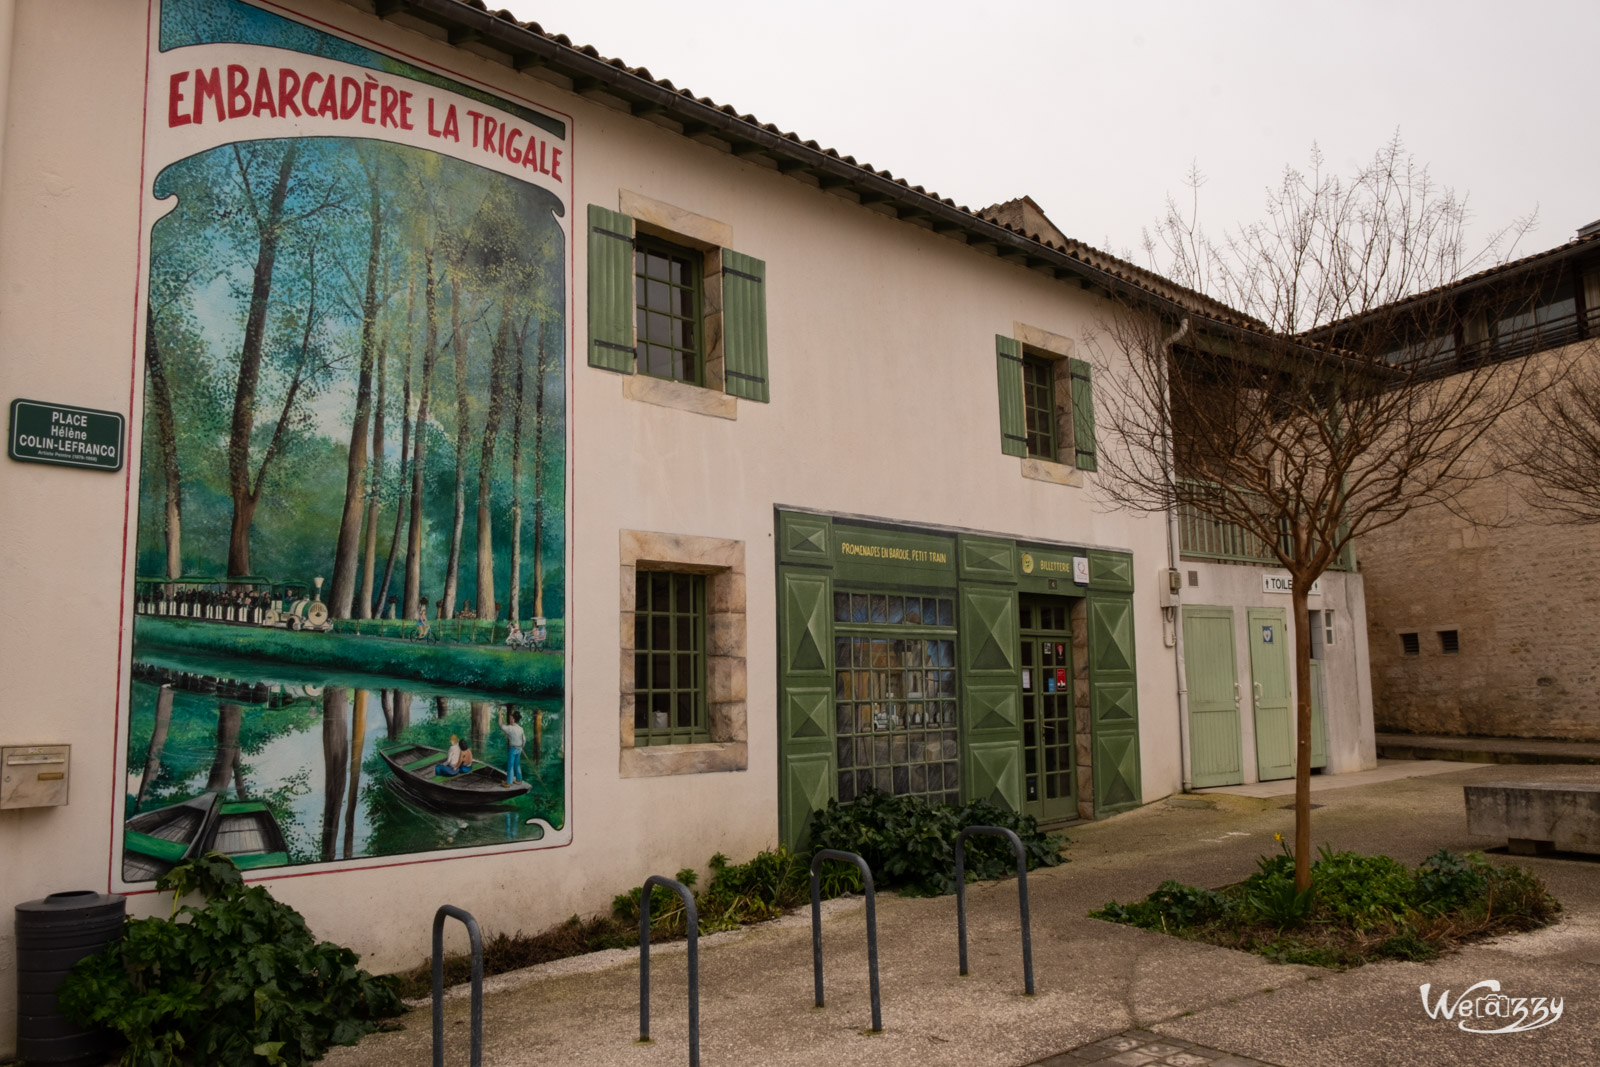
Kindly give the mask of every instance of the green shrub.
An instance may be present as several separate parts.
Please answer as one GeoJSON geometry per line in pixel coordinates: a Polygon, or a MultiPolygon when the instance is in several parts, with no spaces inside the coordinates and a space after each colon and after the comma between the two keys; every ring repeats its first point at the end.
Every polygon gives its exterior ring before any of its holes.
{"type": "Polygon", "coordinates": [[[1380,855],[1364,855],[1351,851],[1334,852],[1324,844],[1320,858],[1312,867],[1312,883],[1315,888],[1317,918],[1360,930],[1402,920],[1411,907],[1415,894],[1414,880],[1406,866],[1389,857],[1380,855]]]}
{"type": "Polygon", "coordinates": [[[1090,917],[1152,929],[1172,930],[1203,925],[1225,919],[1234,909],[1234,902],[1220,893],[1167,880],[1142,901],[1124,905],[1111,901],[1100,910],[1089,912],[1090,917]]]}
{"type": "Polygon", "coordinates": [[[1434,914],[1440,914],[1470,901],[1484,897],[1487,892],[1489,876],[1493,869],[1479,852],[1461,856],[1442,848],[1420,864],[1414,879],[1412,904],[1420,910],[1434,914]]]}
{"type": "MultiPolygon", "coordinates": [[[[1035,819],[980,800],[963,805],[929,803],[919,798],[869,791],[851,803],[840,805],[835,799],[811,817],[810,844],[813,850],[832,848],[859,854],[866,860],[880,886],[897,888],[908,895],[940,895],[954,890],[954,844],[960,831],[970,825],[991,825],[1013,830],[1021,840],[1028,869],[1061,864],[1060,849],[1064,843],[1058,836],[1040,833],[1035,819]]],[[[968,881],[999,879],[1015,871],[1015,857],[1005,839],[984,836],[967,839],[966,868],[968,881]]]]}
{"type": "Polygon", "coordinates": [[[1456,945],[1486,936],[1537,928],[1552,922],[1561,909],[1537,874],[1516,866],[1495,867],[1477,853],[1459,856],[1441,849],[1413,872],[1391,858],[1333,851],[1325,845],[1312,869],[1312,887],[1304,891],[1295,890],[1292,854],[1258,858],[1258,871],[1242,882],[1217,893],[1167,880],[1142,901],[1123,905],[1114,901],[1089,913],[1090,917],[1152,929],[1256,953],[1274,961],[1337,968],[1356,966],[1373,959],[1427,960],[1456,945]]]}
{"type": "Polygon", "coordinates": [[[119,1033],[128,1043],[120,1062],[128,1067],[182,1067],[186,1065],[298,1065],[316,1060],[333,1044],[352,1044],[378,1027],[378,1021],[403,1011],[392,981],[359,969],[356,953],[332,943],[316,941],[298,912],[273,898],[264,887],[245,888],[236,866],[219,852],[180,864],[156,883],[160,889],[174,891],[174,917],[127,921],[123,938],[103,952],[79,961],[60,988],[59,999],[66,1012],[81,1023],[104,1027],[119,1033]],[[178,900],[192,891],[205,897],[204,905],[178,907],[178,900]]]}

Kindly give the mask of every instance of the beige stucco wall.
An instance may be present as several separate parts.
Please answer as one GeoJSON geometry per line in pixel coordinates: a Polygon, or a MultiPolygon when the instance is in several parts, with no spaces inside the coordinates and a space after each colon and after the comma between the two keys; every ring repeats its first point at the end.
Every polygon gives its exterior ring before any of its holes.
{"type": "MultiPolygon", "coordinates": [[[[461,858],[445,851],[402,858],[418,863],[268,878],[271,891],[304,912],[317,932],[355,947],[378,969],[410,964],[424,956],[432,911],[446,900],[472,910],[489,929],[536,929],[576,912],[594,912],[649,873],[701,865],[717,850],[739,859],[777,841],[773,507],[785,505],[1129,550],[1135,558],[1143,792],[1147,802],[1178,789],[1180,780],[1174,669],[1153,582],[1167,550],[1163,520],[1102,510],[1092,474],[1081,488],[1032,479],[1000,451],[993,337],[1021,322],[1072,338],[1091,326],[1097,307],[1087,294],[635,119],[335,2],[308,5],[309,10],[467,76],[572,114],[575,220],[591,202],[615,209],[627,189],[731,226],[731,247],[767,261],[772,404],[738,403],[734,421],[626,398],[622,377],[585,366],[584,241],[576,242],[570,324],[571,517],[568,639],[573,844],[563,848],[461,858]],[[617,769],[619,530],[688,534],[745,544],[748,633],[748,770],[623,779],[617,769]]],[[[17,6],[0,208],[0,394],[132,412],[134,450],[117,476],[0,460],[0,742],[72,744],[71,802],[64,807],[0,813],[0,907],[63,889],[108,887],[118,770],[113,724],[126,693],[130,633],[124,555],[138,452],[141,377],[133,374],[146,6],[118,0],[75,3],[69,18],[49,0],[20,0],[17,6]]],[[[9,921],[0,923],[0,1055],[14,1038],[14,948],[9,921]]],[[[162,912],[166,902],[149,893],[130,898],[134,914],[162,912]]]]}
{"type": "MultiPolygon", "coordinates": [[[[1373,699],[1365,617],[1365,584],[1361,573],[1326,572],[1320,580],[1321,594],[1309,597],[1309,611],[1335,611],[1334,644],[1323,647],[1324,714],[1327,732],[1328,764],[1322,773],[1337,774],[1372,769],[1377,765],[1373,733],[1373,699]]],[[[1254,714],[1250,698],[1252,673],[1250,656],[1253,637],[1247,621],[1250,608],[1281,608],[1287,623],[1289,679],[1292,702],[1296,693],[1293,659],[1295,622],[1289,594],[1263,592],[1263,572],[1284,573],[1271,568],[1183,559],[1180,564],[1185,583],[1181,596],[1183,605],[1231,607],[1234,613],[1235,676],[1240,684],[1241,767],[1245,784],[1258,781],[1254,714]]]]}
{"type": "MultiPolygon", "coordinates": [[[[1512,480],[1502,479],[1473,488],[1461,498],[1459,510],[1479,520],[1477,525],[1441,507],[1422,508],[1393,525],[1361,539],[1359,546],[1370,599],[1368,621],[1377,730],[1409,733],[1600,740],[1600,658],[1596,657],[1592,622],[1600,610],[1600,572],[1594,565],[1600,549],[1600,527],[1547,524],[1523,503],[1512,480]],[[1445,655],[1437,632],[1457,630],[1460,652],[1445,655]],[[1418,634],[1419,655],[1404,655],[1401,633],[1418,634]]],[[[1541,366],[1554,366],[1568,358],[1600,359],[1593,347],[1530,356],[1541,366]]]]}

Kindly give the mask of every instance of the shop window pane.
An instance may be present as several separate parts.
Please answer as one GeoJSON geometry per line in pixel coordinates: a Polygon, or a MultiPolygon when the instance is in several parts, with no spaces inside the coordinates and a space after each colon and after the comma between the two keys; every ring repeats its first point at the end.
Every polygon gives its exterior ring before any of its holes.
{"type": "Polygon", "coordinates": [[[870,622],[877,624],[887,623],[887,597],[882,594],[870,594],[870,622]]]}
{"type": "Polygon", "coordinates": [[[898,625],[904,623],[904,598],[897,595],[889,595],[887,609],[887,620],[889,624],[898,625]]]}
{"type": "Polygon", "coordinates": [[[851,644],[849,638],[835,638],[835,647],[834,666],[846,668],[850,666],[850,658],[851,644]]]}
{"type": "Polygon", "coordinates": [[[905,664],[905,641],[901,639],[889,639],[889,656],[888,667],[892,669],[902,668],[905,664]]]}
{"type": "Polygon", "coordinates": [[[848,803],[855,799],[855,774],[849,771],[843,771],[838,774],[838,786],[839,802],[848,803]]]}
{"type": "Polygon", "coordinates": [[[834,621],[841,622],[848,622],[850,618],[850,594],[836,591],[833,596],[834,602],[834,621]]]}
{"type": "Polygon", "coordinates": [[[907,766],[899,765],[893,767],[893,792],[897,795],[905,795],[910,791],[909,770],[907,766]]]}
{"type": "Polygon", "coordinates": [[[906,597],[904,601],[904,622],[909,625],[915,625],[920,624],[922,618],[921,611],[921,599],[914,597],[906,597]]]}
{"type": "Polygon", "coordinates": [[[873,788],[874,782],[874,773],[869,769],[858,769],[856,773],[856,794],[858,797],[867,791],[873,788]]]}
{"type": "Polygon", "coordinates": [[[847,735],[853,731],[854,721],[854,711],[849,703],[838,703],[836,707],[836,734],[847,735]]]}
{"type": "Polygon", "coordinates": [[[954,626],[954,618],[953,601],[949,599],[940,599],[938,603],[938,625],[943,626],[954,626]]]}
{"type": "Polygon", "coordinates": [[[884,767],[874,770],[874,784],[878,791],[886,793],[893,793],[893,777],[891,768],[884,767]]]}
{"type": "Polygon", "coordinates": [[[851,621],[858,623],[866,623],[869,619],[869,611],[868,598],[866,594],[857,593],[851,595],[852,610],[851,621]]]}
{"type": "Polygon", "coordinates": [[[886,669],[888,665],[888,641],[884,639],[873,639],[871,644],[869,665],[876,670],[886,669]]]}
{"type": "Polygon", "coordinates": [[[909,769],[909,791],[917,795],[925,792],[927,788],[927,767],[922,764],[913,764],[909,769]]]}

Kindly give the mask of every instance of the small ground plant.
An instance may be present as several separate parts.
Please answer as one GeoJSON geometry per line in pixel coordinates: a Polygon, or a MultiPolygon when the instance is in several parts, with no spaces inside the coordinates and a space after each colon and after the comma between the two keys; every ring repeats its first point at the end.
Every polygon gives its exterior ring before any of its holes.
{"type": "MultiPolygon", "coordinates": [[[[960,830],[973,825],[991,825],[1015,831],[1022,842],[1028,869],[1061,864],[1064,838],[1038,831],[1036,819],[978,799],[963,805],[926,802],[917,797],[869,791],[851,803],[840,805],[835,799],[811,817],[810,842],[813,849],[831,848],[857,853],[867,861],[880,888],[893,887],[909,895],[938,895],[954,891],[954,845],[960,830]]],[[[969,881],[1003,878],[1015,871],[1015,858],[1008,843],[995,836],[968,838],[965,870],[969,881]]]]}
{"type": "Polygon", "coordinates": [[[78,962],[60,988],[59,999],[66,1012],[80,1022],[116,1031],[127,1043],[120,1062],[128,1067],[210,1067],[214,1065],[301,1065],[316,1060],[333,1044],[353,1044],[403,1009],[392,981],[357,968],[358,956],[347,948],[316,940],[297,911],[273,898],[264,887],[245,887],[236,866],[225,856],[216,852],[176,866],[156,884],[174,894],[173,916],[127,921],[123,937],[101,953],[78,962]],[[204,897],[202,906],[178,906],[190,892],[204,897]]]}
{"type": "Polygon", "coordinates": [[[1289,853],[1258,859],[1259,870],[1243,882],[1217,892],[1166,881],[1142,901],[1125,904],[1110,902],[1089,916],[1257,953],[1275,961],[1346,969],[1374,959],[1425,960],[1468,940],[1540,927],[1553,921],[1561,908],[1538,876],[1520,867],[1491,865],[1480,852],[1461,856],[1441,849],[1413,871],[1389,857],[1332,850],[1325,845],[1312,869],[1312,888],[1297,893],[1289,853]]]}

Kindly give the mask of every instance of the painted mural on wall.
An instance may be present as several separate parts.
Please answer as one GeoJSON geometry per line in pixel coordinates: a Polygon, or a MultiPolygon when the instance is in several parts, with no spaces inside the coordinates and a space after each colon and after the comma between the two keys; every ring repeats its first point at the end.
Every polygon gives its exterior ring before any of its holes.
{"type": "Polygon", "coordinates": [[[163,0],[155,7],[146,142],[148,246],[132,667],[119,872],[127,884],[151,881],[182,857],[218,848],[253,870],[481,846],[545,847],[570,841],[564,664],[569,140],[565,121],[529,105],[502,100],[308,23],[263,1],[163,0]]]}

